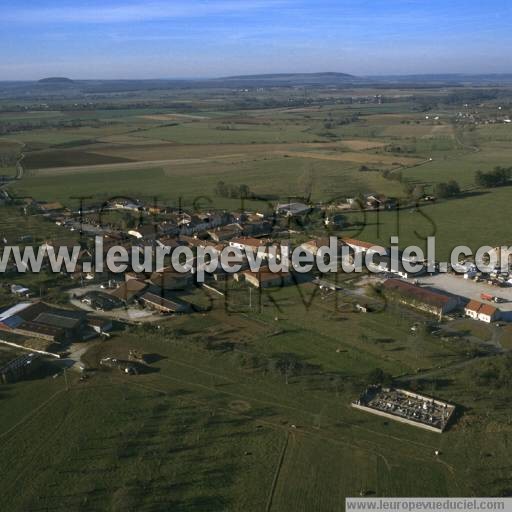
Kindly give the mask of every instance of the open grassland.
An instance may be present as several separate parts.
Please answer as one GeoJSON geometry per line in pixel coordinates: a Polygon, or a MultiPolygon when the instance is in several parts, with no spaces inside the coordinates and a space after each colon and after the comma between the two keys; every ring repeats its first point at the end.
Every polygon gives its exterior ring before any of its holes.
{"type": "Polygon", "coordinates": [[[398,183],[386,180],[377,172],[358,172],[358,165],[351,162],[334,162],[304,158],[296,158],[281,156],[254,158],[246,161],[235,155],[225,157],[219,156],[208,159],[180,159],[162,162],[135,162],[87,168],[62,168],[32,172],[15,188],[19,194],[34,195],[47,200],[53,199],[69,203],[69,199],[80,191],[99,198],[112,193],[152,197],[156,196],[163,200],[176,201],[181,196],[188,202],[199,196],[207,195],[215,207],[221,208],[241,203],[240,201],[214,197],[213,192],[218,181],[237,184],[247,184],[255,194],[276,199],[304,194],[307,183],[312,183],[313,199],[318,199],[355,194],[363,187],[393,195],[401,189],[398,183]]]}
{"type": "MultiPolygon", "coordinates": [[[[363,377],[369,369],[379,366],[393,374],[409,373],[418,368],[428,368],[447,363],[465,359],[465,348],[430,336],[419,337],[411,333],[410,328],[412,324],[425,318],[411,310],[395,308],[393,304],[382,304],[375,306],[376,312],[370,315],[359,314],[351,312],[351,304],[358,301],[357,295],[332,294],[323,296],[315,285],[304,284],[253,294],[254,308],[246,314],[254,321],[267,325],[265,336],[260,336],[250,345],[256,350],[268,356],[279,352],[284,353],[292,347],[294,352],[307,361],[329,371],[340,371],[348,375],[363,377]]],[[[234,307],[243,305],[245,311],[249,292],[246,288],[232,290],[228,297],[233,296],[234,307]]],[[[221,316],[218,320],[230,322],[221,316]]]]}
{"type": "MultiPolygon", "coordinates": [[[[125,357],[130,348],[150,355],[152,372],[128,378],[118,373],[97,371],[85,383],[71,375],[69,392],[62,375],[25,382],[3,388],[2,411],[11,411],[2,420],[0,450],[3,479],[3,501],[12,511],[59,505],[75,510],[168,510],[170,505],[176,510],[311,510],[334,511],[342,508],[345,497],[366,494],[384,496],[448,496],[500,494],[507,491],[507,475],[511,468],[506,449],[508,430],[506,413],[496,412],[491,422],[486,414],[488,400],[500,401],[502,392],[490,398],[482,391],[474,393],[470,370],[448,371],[437,383],[436,393],[469,409],[462,420],[441,436],[356,411],[348,406],[358,393],[353,379],[377,365],[364,347],[358,362],[351,360],[354,329],[337,327],[336,341],[319,329],[317,316],[324,306],[314,304],[307,344],[292,330],[285,342],[265,333],[273,331],[271,315],[291,316],[275,325],[284,329],[296,321],[298,304],[292,305],[290,290],[282,290],[282,302],[289,301],[287,310],[226,317],[224,324],[214,317],[185,317],[164,322],[165,334],[142,330],[124,334],[91,348],[84,358],[89,368],[96,368],[99,358],[107,356],[125,357]],[[274,357],[285,350],[298,356],[321,366],[311,373],[290,376],[288,385],[282,375],[253,368],[246,360],[272,353],[274,357]],[[237,335],[245,333],[238,348],[226,350],[224,341],[231,327],[237,335]],[[325,370],[343,377],[336,386],[321,375],[325,370]],[[331,349],[337,344],[343,349],[339,354],[331,349]],[[18,493],[20,482],[24,482],[24,493],[18,493]],[[471,422],[475,426],[470,431],[464,427],[471,422]],[[203,347],[207,338],[211,348],[203,347]]],[[[398,331],[393,334],[404,344],[402,362],[380,357],[388,370],[397,374],[406,368],[412,371],[417,359],[413,343],[398,331]]],[[[345,323],[333,319],[323,322],[334,326],[345,323]]],[[[430,358],[428,347],[422,356],[425,362],[430,358]]]]}
{"type": "MultiPolygon", "coordinates": [[[[2,503],[10,510],[24,510],[42,506],[49,508],[64,506],[69,510],[170,510],[251,510],[263,510],[278,457],[283,434],[269,427],[257,430],[254,420],[225,411],[215,410],[187,396],[189,392],[180,385],[167,385],[164,391],[155,390],[151,383],[125,382],[101,378],[84,384],[78,384],[65,392],[63,378],[59,377],[60,390],[50,396],[40,409],[32,409],[27,402],[22,421],[0,441],[4,479],[2,503]],[[21,484],[25,492],[18,492],[21,484]]],[[[3,399],[2,409],[8,405],[3,399]]]]}
{"type": "Polygon", "coordinates": [[[475,252],[480,246],[488,245],[492,247],[511,244],[511,234],[505,220],[512,210],[511,191],[507,186],[499,189],[483,190],[455,199],[445,201],[430,205],[423,205],[418,208],[389,212],[375,212],[355,213],[346,216],[353,222],[360,222],[363,226],[347,231],[353,237],[388,245],[391,236],[399,236],[401,246],[416,245],[426,249],[426,237],[436,236],[437,258],[444,258],[447,262],[452,249],[460,245],[467,245],[475,252]]]}

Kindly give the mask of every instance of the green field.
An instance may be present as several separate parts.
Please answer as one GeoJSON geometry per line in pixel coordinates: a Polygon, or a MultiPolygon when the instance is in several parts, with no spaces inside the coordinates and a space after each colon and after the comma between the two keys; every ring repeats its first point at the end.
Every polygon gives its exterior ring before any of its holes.
{"type": "Polygon", "coordinates": [[[248,510],[340,510],[346,496],[368,495],[395,496],[429,496],[492,495],[507,492],[506,480],[510,467],[506,449],[509,427],[508,412],[497,409],[491,420],[487,413],[489,400],[496,405],[506,398],[506,389],[490,396],[478,388],[469,370],[438,370],[435,393],[446,399],[457,399],[467,410],[462,420],[441,436],[350,410],[349,403],[357,394],[362,375],[377,364],[398,375],[437,360],[446,366],[466,357],[434,340],[422,340],[420,344],[408,338],[406,325],[393,327],[390,319],[329,319],[323,316],[322,328],[316,319],[324,315],[325,305],[316,300],[308,312],[310,328],[302,331],[303,341],[293,329],[303,305],[290,300],[294,292],[290,288],[272,295],[287,307],[284,311],[225,316],[219,304],[210,316],[185,317],[164,323],[164,334],[145,327],[92,347],[83,359],[92,370],[102,356],[124,357],[132,347],[152,356],[151,373],[127,378],[116,372],[94,370],[84,383],[70,373],[70,390],[66,390],[64,376],[46,377],[2,388],[2,410],[10,413],[2,418],[0,441],[4,492],[3,503],[12,511],[61,505],[74,510],[169,510],[248,510]],[[286,378],[273,371],[263,371],[264,360],[284,351],[296,353],[312,368],[286,378]],[[274,314],[289,317],[278,325],[288,335],[268,337],[275,328],[274,314]],[[404,348],[373,341],[371,337],[393,336],[404,348]],[[234,327],[240,340],[231,351],[225,348],[226,334],[232,342],[234,327]],[[387,329],[372,331],[373,322],[377,322],[387,329]],[[22,494],[18,492],[19,483],[29,479],[22,494]],[[363,340],[354,329],[364,330],[367,335],[363,340]],[[341,378],[335,387],[332,380],[337,374],[341,378]]]}
{"type": "MultiPolygon", "coordinates": [[[[68,385],[58,363],[51,364],[32,379],[0,387],[0,485],[2,510],[190,511],[326,512],[343,510],[346,496],[509,496],[512,492],[509,448],[512,425],[509,402],[512,366],[508,353],[494,354],[489,347],[495,328],[458,320],[455,338],[428,334],[434,319],[384,300],[349,276],[342,276],[344,292],[322,294],[313,284],[250,292],[247,285],[228,281],[226,301],[200,287],[179,294],[181,298],[210,311],[163,319],[155,326],[130,326],[103,342],[90,342],[82,359],[89,377],[83,381],[75,369],[67,371],[68,385]],[[379,370],[395,383],[457,404],[457,418],[445,433],[439,435],[354,410],[350,406],[379,370]],[[149,355],[149,368],[132,377],[98,367],[101,357],[127,358],[130,348],[149,355]],[[375,311],[365,314],[353,312],[357,302],[370,302],[375,311]],[[419,332],[410,331],[412,324],[425,327],[419,332]]],[[[399,234],[401,246],[424,245],[426,236],[437,237],[437,259],[446,259],[454,246],[511,245],[508,217],[512,196],[510,186],[486,189],[476,186],[474,173],[512,165],[512,126],[493,121],[498,100],[509,116],[511,92],[504,87],[497,98],[470,104],[480,122],[460,121],[461,105],[450,96],[479,93],[471,88],[359,88],[279,88],[250,91],[210,90],[137,91],[120,95],[98,94],[85,106],[67,99],[43,108],[23,99],[16,103],[0,101],[0,175],[15,175],[12,154],[23,166],[23,176],[6,187],[16,202],[0,208],[0,238],[14,245],[29,236],[35,245],[48,240],[71,241],[77,236],[40,215],[23,211],[23,197],[77,207],[77,196],[90,196],[95,203],[113,196],[130,196],[162,204],[191,206],[199,196],[203,207],[239,211],[243,203],[236,197],[219,197],[215,192],[219,180],[236,187],[247,185],[254,196],[242,206],[251,210],[273,210],[277,203],[299,197],[321,208],[326,202],[340,208],[349,198],[372,193],[398,198],[408,205],[399,211],[337,212],[344,223],[332,233],[388,245],[390,236],[399,234]],[[421,185],[431,195],[437,184],[454,179],[461,186],[459,196],[413,206],[407,191],[421,185]]],[[[0,275],[0,308],[14,303],[9,284],[23,284],[48,302],[68,301],[64,290],[77,285],[64,275],[0,275]]],[[[307,227],[291,222],[291,240],[299,243],[325,233],[320,212],[311,214],[307,227]]],[[[498,328],[501,346],[512,350],[510,327],[498,328]]],[[[0,361],[5,362],[19,353],[3,348],[0,361]]]]}
{"type": "MultiPolygon", "coordinates": [[[[0,142],[23,141],[37,150],[26,152],[26,177],[13,188],[19,194],[74,204],[70,198],[83,193],[102,199],[112,193],[155,198],[173,204],[181,199],[187,203],[204,194],[216,208],[237,208],[239,201],[214,196],[217,181],[248,185],[254,193],[273,201],[311,193],[311,201],[328,202],[369,192],[404,197],[404,183],[383,179],[381,171],[394,168],[401,171],[405,184],[423,184],[430,193],[438,182],[456,179],[465,193],[456,199],[421,208],[419,214],[404,212],[400,217],[399,234],[404,244],[422,243],[421,236],[435,232],[442,255],[450,250],[454,231],[460,236],[458,242],[472,246],[508,243],[506,223],[500,221],[508,210],[509,189],[475,190],[474,177],[476,170],[490,170],[496,165],[508,166],[512,156],[509,146],[512,128],[507,125],[483,124],[474,128],[453,124],[454,110],[439,108],[440,120],[434,121],[415,111],[412,101],[377,105],[325,105],[321,107],[236,110],[228,114],[203,107],[186,114],[156,108],[91,112],[76,114],[77,119],[91,125],[75,128],[28,131],[0,138],[0,142]],[[359,172],[361,165],[371,168],[371,172],[359,172]]],[[[395,215],[386,213],[377,222],[370,213],[360,238],[385,243],[397,230],[395,215]]],[[[74,118],[67,111],[65,118],[74,118]]]]}

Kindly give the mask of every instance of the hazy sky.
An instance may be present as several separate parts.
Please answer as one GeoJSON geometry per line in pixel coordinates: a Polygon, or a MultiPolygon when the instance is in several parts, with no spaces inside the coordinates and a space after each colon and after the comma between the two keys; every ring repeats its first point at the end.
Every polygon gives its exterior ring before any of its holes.
{"type": "Polygon", "coordinates": [[[99,1],[0,0],[0,80],[19,79],[37,79],[47,76],[67,76],[73,78],[159,78],[220,76],[252,73],[338,71],[360,75],[426,73],[497,73],[512,72],[512,0],[203,0],[133,1],[107,0],[99,1]]]}

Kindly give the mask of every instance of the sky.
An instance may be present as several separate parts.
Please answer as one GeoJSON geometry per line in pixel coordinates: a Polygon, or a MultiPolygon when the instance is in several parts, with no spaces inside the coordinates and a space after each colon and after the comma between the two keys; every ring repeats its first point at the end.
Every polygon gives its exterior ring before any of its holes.
{"type": "Polygon", "coordinates": [[[512,73],[512,2],[508,0],[161,0],[134,1],[110,0],[75,1],[23,0],[0,0],[0,80],[29,80],[52,76],[64,76],[76,79],[143,78],[191,78],[263,73],[337,71],[361,76],[399,74],[460,73],[512,73]]]}

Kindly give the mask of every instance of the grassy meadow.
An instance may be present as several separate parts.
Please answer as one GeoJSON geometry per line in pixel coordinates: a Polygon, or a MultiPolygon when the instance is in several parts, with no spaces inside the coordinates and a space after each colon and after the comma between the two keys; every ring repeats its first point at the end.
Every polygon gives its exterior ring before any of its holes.
{"type": "MultiPolygon", "coordinates": [[[[498,367],[507,372],[506,355],[492,355],[487,346],[492,330],[470,329],[481,345],[464,336],[456,339],[411,332],[411,326],[433,320],[420,313],[365,296],[349,278],[342,294],[320,294],[318,288],[308,283],[250,295],[247,286],[228,283],[226,301],[199,288],[182,295],[194,305],[212,305],[211,311],[163,319],[157,327],[132,326],[104,342],[91,342],[82,360],[88,369],[86,380],[69,370],[67,387],[63,373],[53,365],[32,379],[0,387],[0,462],[3,510],[208,511],[342,511],[345,496],[503,496],[511,494],[509,449],[512,418],[509,412],[509,388],[491,377],[498,367]],[[446,433],[439,435],[354,410],[350,407],[377,368],[405,386],[456,403],[460,415],[446,433]],[[149,368],[138,376],[128,376],[99,368],[101,357],[126,358],[131,348],[148,354],[149,368]],[[356,301],[371,300],[377,311],[365,315],[352,312],[356,301]]],[[[314,104],[296,105],[302,90],[255,91],[252,103],[239,91],[176,91],[172,106],[163,106],[159,94],[103,99],[106,104],[74,109],[69,103],[44,111],[3,109],[0,123],[29,123],[31,127],[0,135],[0,154],[23,156],[24,177],[9,185],[10,194],[77,206],[76,196],[91,196],[95,202],[117,194],[190,206],[196,197],[218,209],[239,210],[241,200],[215,196],[217,182],[246,186],[264,201],[246,201],[246,208],[259,209],[293,197],[309,197],[313,203],[343,203],[346,198],[375,192],[403,199],[407,186],[421,185],[430,194],[437,183],[456,179],[463,192],[455,198],[398,211],[342,213],[345,223],[339,234],[387,245],[391,235],[400,235],[400,245],[424,245],[426,236],[437,236],[437,259],[446,258],[453,245],[498,245],[511,243],[508,219],[512,196],[510,187],[484,189],[475,187],[474,172],[512,164],[512,125],[456,122],[461,105],[437,102],[438,89],[411,90],[389,88],[380,104],[376,100],[377,89],[313,90],[314,104]],[[386,179],[384,171],[402,172],[402,181],[386,179]]],[[[36,244],[49,239],[70,239],[70,233],[37,215],[23,215],[19,206],[0,206],[0,235],[11,243],[28,234],[36,244]]],[[[14,277],[43,295],[71,284],[69,280],[42,275],[14,277]]],[[[0,308],[13,302],[7,287],[0,288],[0,308]]],[[[298,238],[320,233],[321,219],[315,217],[312,231],[299,234],[298,238]]],[[[510,328],[502,328],[503,347],[512,348],[510,328]]],[[[13,174],[13,165],[5,165],[0,174],[13,174]]],[[[11,284],[12,276],[0,276],[0,284],[11,284]]],[[[17,353],[1,351],[2,362],[17,353]]],[[[491,112],[494,106],[482,106],[480,112],[491,112]]]]}

